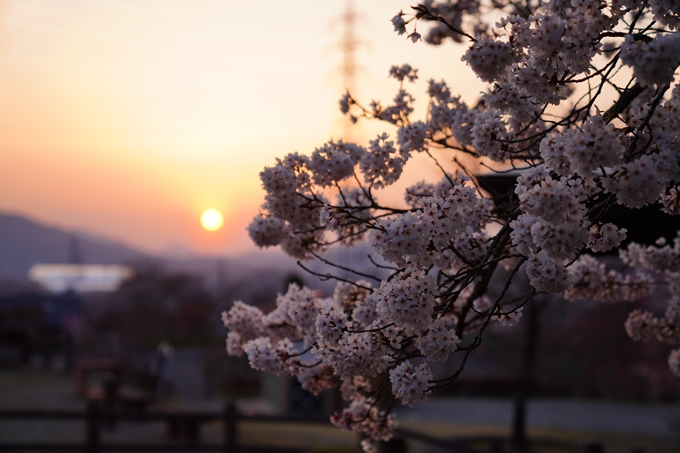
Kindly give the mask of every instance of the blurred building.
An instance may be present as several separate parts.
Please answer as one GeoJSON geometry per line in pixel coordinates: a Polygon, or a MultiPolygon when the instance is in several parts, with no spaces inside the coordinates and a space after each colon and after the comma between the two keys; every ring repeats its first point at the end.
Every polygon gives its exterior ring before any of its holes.
{"type": "Polygon", "coordinates": [[[132,279],[135,273],[132,267],[123,265],[85,264],[36,264],[29,269],[28,274],[29,280],[39,284],[50,291],[57,293],[72,290],[78,292],[107,291],[116,291],[124,281],[132,279]]]}

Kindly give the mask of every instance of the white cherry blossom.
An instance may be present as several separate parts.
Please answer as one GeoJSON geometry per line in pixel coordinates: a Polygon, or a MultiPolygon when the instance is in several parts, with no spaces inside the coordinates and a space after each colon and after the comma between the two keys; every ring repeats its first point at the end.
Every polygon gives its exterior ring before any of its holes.
{"type": "Polygon", "coordinates": [[[391,398],[411,406],[424,400],[435,384],[453,382],[459,374],[435,377],[428,363],[468,357],[492,322],[513,328],[534,292],[552,293],[578,304],[579,298],[614,303],[653,299],[658,308],[633,308],[624,327],[633,341],[660,341],[674,348],[667,361],[670,369],[680,377],[680,238],[661,239],[656,245],[631,243],[621,250],[628,231],[606,217],[617,203],[632,211],[653,204],[671,216],[680,214],[680,83],[676,83],[680,56],[680,3],[676,0],[610,0],[555,0],[527,2],[425,0],[406,12],[400,11],[391,20],[395,32],[417,43],[441,44],[448,39],[466,46],[460,71],[469,70],[488,86],[475,98],[454,83],[452,74],[427,81],[425,110],[417,118],[410,83],[416,81],[420,72],[408,63],[392,66],[388,75],[396,93],[390,102],[363,101],[346,92],[339,101],[340,111],[352,120],[384,122],[386,129],[366,144],[331,140],[313,150],[286,154],[260,173],[265,200],[247,231],[257,247],[278,247],[297,260],[317,259],[332,246],[367,246],[368,256],[356,269],[320,257],[338,271],[323,276],[338,280],[332,296],[293,285],[277,297],[275,309],[267,313],[238,301],[223,315],[229,355],[247,355],[252,368],[294,375],[306,389],[316,393],[338,385],[348,405],[332,417],[333,424],[365,434],[364,450],[374,452],[377,441],[391,438],[395,422],[388,397],[374,388],[391,389],[391,398]],[[421,171],[420,182],[399,185],[415,154],[431,160],[437,174],[421,171]],[[406,187],[402,202],[381,202],[387,188],[406,187]],[[532,289],[523,297],[508,296],[519,292],[516,281],[528,281],[532,289]],[[484,178],[503,181],[505,190],[486,187],[484,178]]]}

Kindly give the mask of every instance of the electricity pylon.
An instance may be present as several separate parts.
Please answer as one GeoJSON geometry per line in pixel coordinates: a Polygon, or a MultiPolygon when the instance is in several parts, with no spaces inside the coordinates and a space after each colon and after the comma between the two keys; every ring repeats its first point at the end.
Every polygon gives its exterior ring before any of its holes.
{"type": "MultiPolygon", "coordinates": [[[[363,42],[357,39],[356,34],[356,23],[359,16],[354,9],[351,1],[347,1],[345,10],[339,18],[343,28],[341,40],[337,43],[342,53],[342,60],[339,70],[342,80],[343,93],[348,92],[355,96],[356,90],[357,74],[359,70],[356,60],[356,52],[363,42]]],[[[348,116],[343,117],[343,140],[347,142],[355,139],[354,135],[355,129],[348,116]]]]}

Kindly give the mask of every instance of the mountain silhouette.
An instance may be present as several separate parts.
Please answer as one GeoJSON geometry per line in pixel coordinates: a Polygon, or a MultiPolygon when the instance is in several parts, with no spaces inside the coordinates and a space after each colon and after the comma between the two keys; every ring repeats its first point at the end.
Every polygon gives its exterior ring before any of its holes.
{"type": "Polygon", "coordinates": [[[87,233],[70,231],[44,225],[18,215],[0,213],[0,277],[25,278],[30,267],[37,263],[113,264],[128,263],[145,259],[149,255],[123,244],[87,233]]]}

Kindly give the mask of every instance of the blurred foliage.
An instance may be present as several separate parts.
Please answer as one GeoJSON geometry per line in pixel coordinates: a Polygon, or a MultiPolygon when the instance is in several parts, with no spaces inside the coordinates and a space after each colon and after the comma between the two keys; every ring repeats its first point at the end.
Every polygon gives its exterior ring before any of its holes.
{"type": "Polygon", "coordinates": [[[155,262],[136,266],[136,277],[126,283],[116,292],[95,303],[104,305],[108,308],[95,313],[91,318],[94,327],[101,333],[106,333],[116,337],[122,350],[154,348],[163,340],[169,341],[174,347],[213,345],[219,340],[215,320],[218,316],[215,297],[204,284],[201,278],[188,274],[169,272],[155,262]]]}
{"type": "MultiPolygon", "coordinates": [[[[680,400],[680,387],[666,364],[670,347],[657,341],[635,342],[626,333],[624,324],[631,307],[629,303],[605,304],[589,301],[568,302],[558,297],[541,301],[537,345],[537,355],[532,378],[531,397],[563,397],[641,401],[647,400],[670,402],[680,400]]],[[[524,358],[526,339],[526,319],[522,319],[515,327],[492,326],[481,347],[472,354],[465,372],[454,385],[436,391],[441,395],[463,395],[493,397],[511,397],[516,393],[517,381],[524,358]],[[483,371],[475,375],[477,368],[483,371]]]]}

